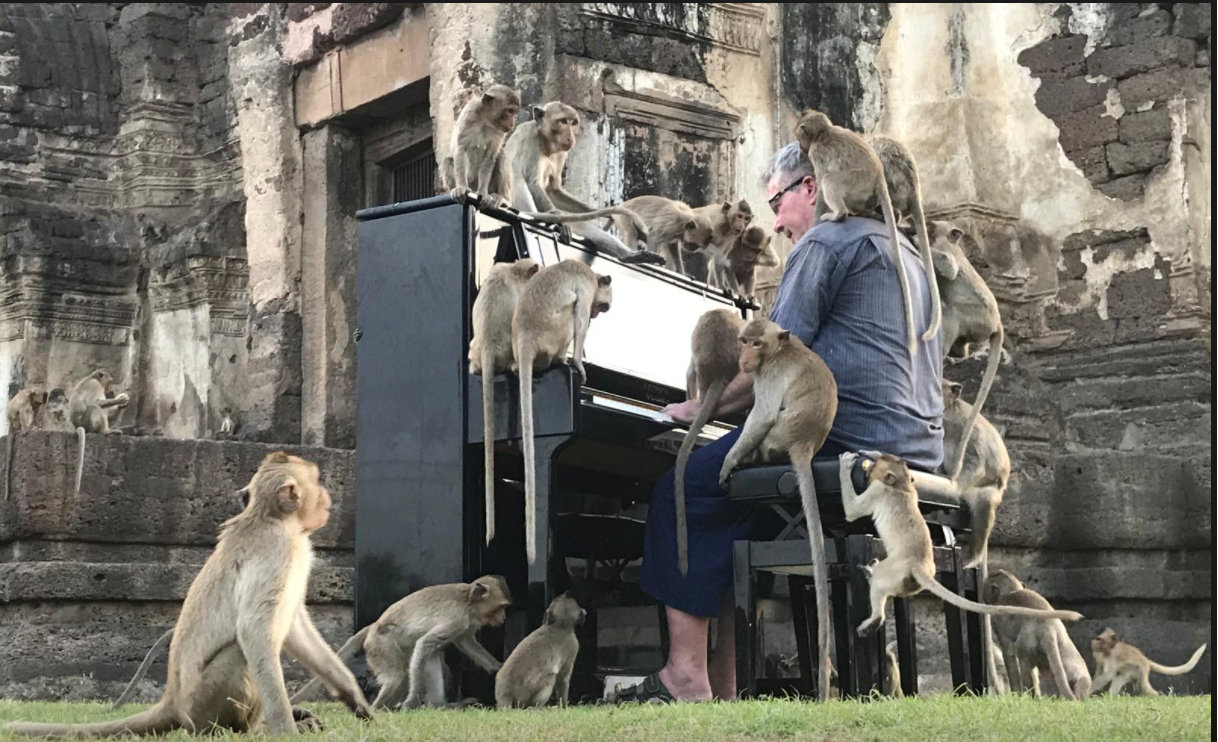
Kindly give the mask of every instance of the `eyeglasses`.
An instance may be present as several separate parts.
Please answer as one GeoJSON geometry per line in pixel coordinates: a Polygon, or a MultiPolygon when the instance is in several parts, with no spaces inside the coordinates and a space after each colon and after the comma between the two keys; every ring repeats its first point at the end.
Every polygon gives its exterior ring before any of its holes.
{"type": "Polygon", "coordinates": [[[792,182],[769,199],[768,200],[769,206],[776,215],[779,209],[780,203],[785,194],[801,185],[807,176],[801,176],[792,182]]]}

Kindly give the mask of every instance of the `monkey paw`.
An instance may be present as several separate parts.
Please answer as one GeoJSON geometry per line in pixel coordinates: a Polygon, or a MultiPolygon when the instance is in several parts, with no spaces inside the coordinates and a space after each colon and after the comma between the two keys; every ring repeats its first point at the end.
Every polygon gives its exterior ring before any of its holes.
{"type": "Polygon", "coordinates": [[[556,228],[560,241],[569,244],[573,242],[573,235],[570,227],[566,224],[557,224],[556,228]]]}
{"type": "Polygon", "coordinates": [[[623,264],[650,264],[662,266],[667,264],[666,260],[662,255],[646,250],[640,250],[620,258],[623,264]]]}
{"type": "Polygon", "coordinates": [[[455,200],[460,203],[465,204],[469,202],[469,198],[472,191],[466,187],[455,187],[449,191],[449,195],[455,200]]]}
{"type": "Polygon", "coordinates": [[[731,474],[735,464],[725,461],[720,473],[719,480],[720,487],[723,489],[727,489],[731,474]]]}
{"type": "Polygon", "coordinates": [[[318,718],[308,710],[300,707],[292,707],[293,718],[296,724],[297,731],[301,733],[316,733],[324,731],[324,727],[318,718]]]}
{"type": "Polygon", "coordinates": [[[856,464],[860,457],[857,453],[849,452],[839,455],[839,460],[842,471],[851,472],[856,464]]]}
{"type": "Polygon", "coordinates": [[[875,629],[875,623],[869,620],[858,626],[857,633],[859,637],[865,637],[871,634],[875,629]]]}
{"type": "Polygon", "coordinates": [[[356,328],[353,333],[353,339],[358,343],[362,338],[363,334],[362,329],[356,328]]]}

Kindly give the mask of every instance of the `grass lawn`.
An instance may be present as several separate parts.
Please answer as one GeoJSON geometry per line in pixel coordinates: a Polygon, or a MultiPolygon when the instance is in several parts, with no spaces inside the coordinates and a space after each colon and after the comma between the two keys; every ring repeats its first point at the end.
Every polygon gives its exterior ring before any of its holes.
{"type": "MultiPolygon", "coordinates": [[[[945,694],[929,698],[867,702],[833,702],[824,706],[781,699],[727,704],[659,706],[597,706],[506,712],[477,709],[381,713],[372,723],[361,723],[335,703],[308,704],[328,728],[314,739],[400,742],[427,740],[490,742],[498,741],[635,740],[642,742],[718,742],[722,740],[807,740],[909,742],[1003,740],[1078,740],[1082,742],[1116,742],[1122,740],[1210,740],[1212,696],[1141,698],[1096,697],[1083,704],[1056,699],[1034,699],[1011,696],[995,698],[954,698],[945,694]]],[[[97,721],[121,717],[98,703],[33,703],[0,701],[0,721],[97,721]]],[[[188,735],[178,732],[169,739],[189,739],[188,735]]],[[[0,740],[16,739],[0,732],[0,740]]]]}

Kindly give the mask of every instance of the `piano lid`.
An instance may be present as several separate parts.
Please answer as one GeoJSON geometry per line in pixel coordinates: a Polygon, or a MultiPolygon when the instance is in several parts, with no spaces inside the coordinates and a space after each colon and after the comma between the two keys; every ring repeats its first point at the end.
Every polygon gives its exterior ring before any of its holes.
{"type": "Polygon", "coordinates": [[[524,222],[513,224],[485,213],[478,213],[474,219],[475,281],[479,286],[494,262],[528,256],[547,266],[568,258],[581,260],[599,273],[612,276],[613,300],[610,311],[599,315],[591,324],[585,345],[585,363],[678,390],[685,390],[692,329],[702,314],[713,309],[727,308],[742,312],[740,305],[720,291],[698,281],[662,268],[624,264],[613,258],[598,254],[580,244],[568,244],[557,239],[555,234],[524,222]]]}

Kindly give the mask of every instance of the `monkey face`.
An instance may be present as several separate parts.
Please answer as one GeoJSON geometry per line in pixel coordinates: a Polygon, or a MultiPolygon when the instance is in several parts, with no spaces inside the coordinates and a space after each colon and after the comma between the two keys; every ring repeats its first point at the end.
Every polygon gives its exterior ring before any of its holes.
{"type": "Polygon", "coordinates": [[[506,609],[511,605],[511,596],[505,580],[502,576],[494,575],[489,575],[478,578],[470,585],[470,602],[474,614],[483,625],[502,626],[506,619],[506,609]]]}
{"type": "Polygon", "coordinates": [[[579,133],[580,123],[578,112],[568,105],[553,101],[542,109],[542,120],[541,127],[547,139],[551,142],[561,151],[566,152],[572,149],[579,133]]]}
{"type": "Polygon", "coordinates": [[[38,390],[30,391],[29,400],[32,408],[36,411],[44,404],[46,403],[48,395],[45,391],[38,390]]]}
{"type": "Polygon", "coordinates": [[[611,276],[605,275],[598,275],[598,283],[592,304],[591,317],[595,318],[601,314],[609,311],[612,301],[613,296],[611,282],[611,276]]]}
{"type": "Polygon", "coordinates": [[[114,380],[112,375],[108,371],[102,370],[97,370],[90,375],[96,381],[101,384],[103,391],[109,391],[114,380]]]}
{"type": "Polygon", "coordinates": [[[750,321],[742,327],[738,336],[741,346],[739,368],[746,373],[756,373],[768,358],[774,354],[782,344],[789,342],[790,333],[772,322],[759,318],[750,321]]]}
{"type": "Polygon", "coordinates": [[[1091,645],[1093,654],[1106,655],[1110,653],[1118,641],[1115,631],[1110,628],[1105,628],[1099,635],[1092,640],[1091,645]]]}
{"type": "Polygon", "coordinates": [[[741,244],[747,256],[754,260],[764,251],[771,241],[771,236],[761,228],[754,226],[744,231],[741,241],[741,244]]]}
{"type": "Polygon", "coordinates": [[[728,221],[730,228],[737,233],[743,233],[750,223],[753,217],[751,210],[746,201],[742,201],[734,206],[730,206],[728,221]]]}
{"type": "Polygon", "coordinates": [[[321,480],[319,469],[312,462],[281,452],[273,452],[264,459],[249,486],[251,507],[257,507],[280,518],[296,518],[305,532],[309,533],[322,527],[328,522],[332,500],[321,480]]]}
{"type": "Polygon", "coordinates": [[[875,461],[868,473],[869,477],[869,484],[876,481],[880,481],[885,485],[894,489],[904,490],[913,488],[913,479],[910,474],[907,466],[903,460],[890,454],[881,454],[875,461]]]}

